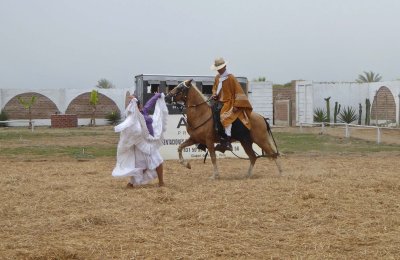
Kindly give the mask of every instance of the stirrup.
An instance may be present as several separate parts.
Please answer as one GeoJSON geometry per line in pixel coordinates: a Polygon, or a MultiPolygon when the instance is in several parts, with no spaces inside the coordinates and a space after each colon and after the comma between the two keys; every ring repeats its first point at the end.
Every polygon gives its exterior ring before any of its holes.
{"type": "Polygon", "coordinates": [[[215,150],[220,152],[225,153],[225,151],[233,151],[233,148],[230,142],[226,142],[224,143],[220,143],[215,146],[215,150]]]}

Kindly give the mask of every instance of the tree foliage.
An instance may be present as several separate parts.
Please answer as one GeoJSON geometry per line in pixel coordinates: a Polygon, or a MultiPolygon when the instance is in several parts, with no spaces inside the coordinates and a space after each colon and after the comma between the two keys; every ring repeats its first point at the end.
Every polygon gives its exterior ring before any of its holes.
{"type": "Polygon", "coordinates": [[[27,110],[28,110],[29,124],[30,129],[32,126],[32,116],[31,109],[32,107],[35,103],[37,98],[36,96],[32,96],[30,99],[26,100],[22,99],[22,97],[17,97],[19,103],[27,110]]]}
{"type": "Polygon", "coordinates": [[[266,77],[257,77],[259,78],[252,80],[255,82],[265,82],[266,81],[266,77]]]}
{"type": "Polygon", "coordinates": [[[107,89],[115,88],[115,84],[114,86],[109,80],[105,79],[100,79],[97,83],[96,87],[98,88],[107,89]]]}
{"type": "Polygon", "coordinates": [[[374,82],[378,82],[382,80],[382,76],[379,75],[379,73],[375,73],[371,71],[369,72],[364,71],[362,75],[361,73],[356,80],[356,82],[361,83],[374,82]]]}
{"type": "Polygon", "coordinates": [[[90,121],[90,126],[96,126],[96,122],[95,122],[97,106],[99,100],[98,95],[98,91],[96,90],[92,90],[92,93],[91,91],[89,102],[92,107],[92,115],[90,121]]]}

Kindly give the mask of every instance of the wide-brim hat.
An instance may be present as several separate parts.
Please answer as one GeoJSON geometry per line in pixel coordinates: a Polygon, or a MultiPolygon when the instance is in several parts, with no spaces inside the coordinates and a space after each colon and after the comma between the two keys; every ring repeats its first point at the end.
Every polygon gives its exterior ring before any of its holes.
{"type": "Polygon", "coordinates": [[[215,59],[214,64],[211,65],[210,69],[213,70],[219,70],[226,66],[228,62],[226,62],[222,57],[218,57],[220,58],[215,59]]]}

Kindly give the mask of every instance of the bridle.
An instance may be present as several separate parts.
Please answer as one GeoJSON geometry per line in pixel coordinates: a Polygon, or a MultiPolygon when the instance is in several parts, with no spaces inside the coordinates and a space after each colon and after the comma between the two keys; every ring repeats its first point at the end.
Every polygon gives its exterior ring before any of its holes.
{"type": "Polygon", "coordinates": [[[175,105],[180,111],[182,115],[183,115],[188,126],[194,130],[205,124],[207,122],[212,118],[212,116],[203,122],[199,125],[195,127],[191,126],[187,120],[187,118],[183,111],[186,108],[194,108],[199,106],[203,104],[206,104],[212,99],[210,98],[198,104],[192,105],[187,106],[187,100],[188,92],[192,85],[186,86],[185,82],[184,81],[180,83],[176,86],[176,91],[173,95],[169,93],[165,96],[171,98],[171,103],[175,105]],[[179,103],[173,99],[180,94],[184,95],[183,96],[182,98],[183,104],[179,103]]]}
{"type": "Polygon", "coordinates": [[[207,103],[212,99],[210,98],[198,104],[186,106],[187,100],[188,92],[192,85],[186,86],[185,82],[184,81],[180,83],[179,83],[176,88],[178,90],[173,94],[167,94],[166,97],[170,97],[173,104],[178,105],[178,108],[181,109],[181,113],[185,107],[188,108],[192,108],[197,107],[203,104],[207,103]],[[178,103],[175,101],[174,100],[175,97],[181,94],[182,93],[183,95],[182,100],[184,104],[183,105],[178,103]]]}

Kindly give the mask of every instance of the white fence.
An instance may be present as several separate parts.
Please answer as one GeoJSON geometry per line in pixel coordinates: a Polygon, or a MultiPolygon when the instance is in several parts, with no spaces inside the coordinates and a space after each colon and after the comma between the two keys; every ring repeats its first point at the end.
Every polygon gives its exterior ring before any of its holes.
{"type": "Polygon", "coordinates": [[[343,123],[328,123],[324,122],[320,123],[308,123],[302,122],[299,124],[300,128],[300,132],[303,132],[303,127],[310,126],[320,126],[320,133],[323,134],[327,132],[326,128],[329,126],[333,127],[338,126],[342,126],[344,129],[344,134],[343,134],[345,138],[350,138],[351,136],[352,128],[357,129],[375,129],[376,133],[376,139],[375,139],[377,144],[380,144],[382,140],[382,129],[398,131],[400,137],[400,128],[381,127],[377,126],[371,126],[359,125],[343,123]]]}

